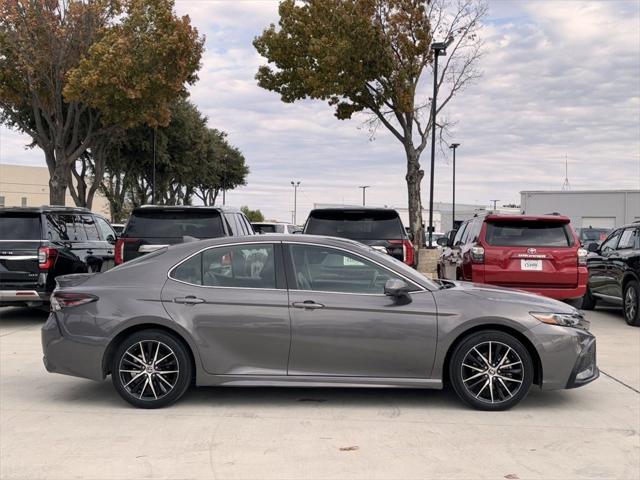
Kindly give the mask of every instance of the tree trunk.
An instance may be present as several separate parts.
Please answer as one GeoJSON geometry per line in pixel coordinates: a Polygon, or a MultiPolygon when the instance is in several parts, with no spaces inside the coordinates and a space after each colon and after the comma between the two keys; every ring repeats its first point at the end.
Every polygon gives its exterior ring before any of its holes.
{"type": "Polygon", "coordinates": [[[65,164],[58,161],[52,173],[50,173],[49,186],[49,195],[50,199],[49,201],[50,205],[65,205],[67,186],[68,188],[68,180],[69,174],[65,164]]]}
{"type": "Polygon", "coordinates": [[[424,232],[422,212],[421,187],[421,182],[424,176],[424,171],[420,169],[419,159],[420,155],[412,145],[406,145],[405,148],[407,159],[407,172],[406,177],[408,196],[408,205],[410,229],[413,235],[413,244],[416,249],[421,248],[424,244],[424,232]]]}

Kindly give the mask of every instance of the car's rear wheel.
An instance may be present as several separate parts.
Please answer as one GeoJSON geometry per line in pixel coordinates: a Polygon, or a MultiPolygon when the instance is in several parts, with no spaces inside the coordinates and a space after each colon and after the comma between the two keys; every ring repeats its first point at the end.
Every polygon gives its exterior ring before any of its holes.
{"type": "Polygon", "coordinates": [[[521,401],[527,394],[531,386],[534,375],[532,359],[525,346],[513,336],[501,331],[488,330],[475,333],[464,339],[455,349],[449,367],[450,380],[458,396],[465,402],[476,409],[494,411],[509,409],[521,401]]]}
{"type": "Polygon", "coordinates": [[[630,281],[625,286],[623,294],[623,310],[626,322],[630,325],[635,326],[640,326],[640,288],[638,282],[634,281],[630,281]]]}
{"type": "Polygon", "coordinates": [[[125,339],[118,347],[114,355],[111,368],[113,385],[124,400],[137,407],[144,408],[158,408],[170,405],[179,399],[185,393],[191,382],[192,368],[189,355],[183,343],[171,335],[160,330],[149,329],[134,333],[125,339]]]}
{"type": "Polygon", "coordinates": [[[587,285],[587,289],[584,296],[582,298],[582,304],[580,308],[584,310],[594,310],[596,306],[597,302],[596,298],[594,297],[593,296],[591,292],[589,287],[587,285]]]}

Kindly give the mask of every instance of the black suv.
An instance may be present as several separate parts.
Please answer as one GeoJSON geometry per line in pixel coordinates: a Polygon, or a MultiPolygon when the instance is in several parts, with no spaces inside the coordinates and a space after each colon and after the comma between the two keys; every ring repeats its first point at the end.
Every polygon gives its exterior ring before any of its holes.
{"type": "Polygon", "coordinates": [[[599,246],[595,243],[589,245],[590,253],[587,258],[589,277],[588,289],[583,299],[582,309],[591,310],[600,302],[622,305],[625,319],[629,325],[640,326],[640,221],[613,230],[609,235],[599,246]]]}
{"type": "Polygon", "coordinates": [[[117,265],[169,245],[186,241],[229,236],[237,236],[254,235],[254,230],[246,217],[240,210],[229,207],[180,206],[144,206],[134,209],[116,245],[115,260],[117,265]]]}
{"type": "Polygon", "coordinates": [[[342,207],[340,208],[325,208],[315,209],[311,211],[303,229],[303,234],[309,234],[348,238],[370,246],[394,257],[410,266],[415,267],[415,258],[413,246],[396,210],[384,208],[366,208],[342,207]]]}
{"type": "Polygon", "coordinates": [[[37,306],[47,302],[50,294],[55,287],[55,280],[59,275],[104,271],[114,265],[114,245],[116,241],[116,234],[106,219],[86,209],[67,207],[14,207],[0,208],[0,306],[18,305],[37,306]]]}

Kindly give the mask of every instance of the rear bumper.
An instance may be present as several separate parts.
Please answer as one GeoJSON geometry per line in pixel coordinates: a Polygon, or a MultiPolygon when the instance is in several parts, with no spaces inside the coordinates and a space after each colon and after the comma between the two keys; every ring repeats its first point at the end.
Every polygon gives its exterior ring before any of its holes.
{"type": "Polygon", "coordinates": [[[49,296],[48,292],[41,291],[34,289],[20,289],[18,290],[0,290],[0,305],[20,305],[24,304],[48,302],[49,300],[49,296]]]}
{"type": "Polygon", "coordinates": [[[577,287],[569,288],[538,288],[516,287],[520,289],[547,297],[559,300],[568,300],[582,298],[586,292],[586,284],[577,287]]]}

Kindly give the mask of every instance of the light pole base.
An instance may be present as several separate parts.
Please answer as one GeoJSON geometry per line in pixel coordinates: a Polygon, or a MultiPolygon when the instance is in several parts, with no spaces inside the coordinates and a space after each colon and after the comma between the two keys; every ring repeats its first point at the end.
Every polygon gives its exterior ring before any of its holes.
{"type": "Polygon", "coordinates": [[[418,263],[417,270],[421,273],[429,278],[437,278],[437,265],[440,254],[439,249],[433,248],[420,248],[418,252],[418,263]]]}

